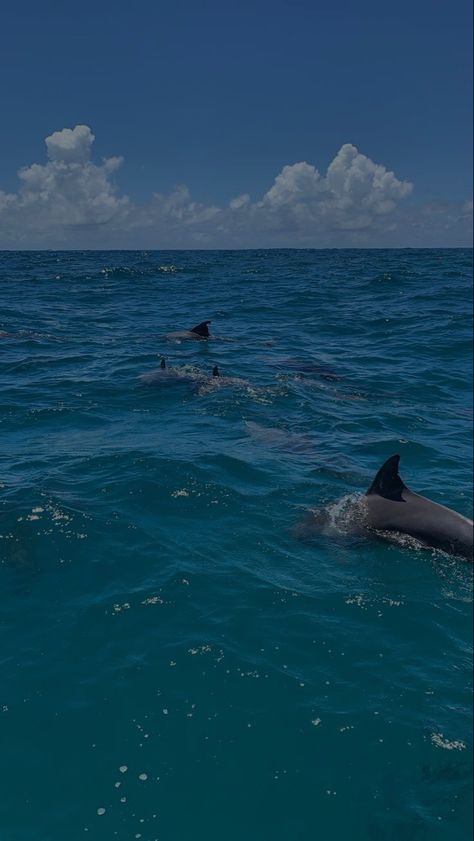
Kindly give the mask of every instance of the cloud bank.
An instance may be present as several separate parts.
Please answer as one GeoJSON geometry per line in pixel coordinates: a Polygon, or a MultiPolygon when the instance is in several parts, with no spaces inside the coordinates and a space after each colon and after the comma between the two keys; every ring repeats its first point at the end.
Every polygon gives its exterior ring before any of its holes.
{"type": "Polygon", "coordinates": [[[461,205],[437,204],[420,208],[404,206],[404,200],[412,193],[413,185],[398,178],[383,165],[375,163],[351,144],[344,144],[323,174],[306,161],[284,166],[262,198],[255,201],[246,193],[232,198],[226,206],[205,205],[194,200],[184,185],[167,194],[154,193],[148,202],[139,205],[119,193],[115,177],[124,160],[120,157],[109,157],[96,164],[92,159],[94,135],[88,126],[78,125],[73,129],[58,130],[46,138],[47,162],[22,168],[18,174],[20,184],[16,193],[0,192],[0,248],[194,248],[419,246],[468,245],[471,237],[472,202],[461,205]]]}

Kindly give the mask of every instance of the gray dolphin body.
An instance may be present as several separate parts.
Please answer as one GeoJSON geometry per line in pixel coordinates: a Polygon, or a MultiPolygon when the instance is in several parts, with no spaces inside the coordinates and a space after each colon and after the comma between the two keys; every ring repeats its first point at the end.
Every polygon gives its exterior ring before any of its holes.
{"type": "Polygon", "coordinates": [[[406,487],[398,473],[400,457],[398,454],[389,458],[381,467],[366,494],[367,516],[366,523],[369,529],[385,532],[397,532],[410,535],[420,541],[423,545],[441,549],[455,555],[461,555],[473,561],[473,521],[456,512],[413,492],[406,487]]]}

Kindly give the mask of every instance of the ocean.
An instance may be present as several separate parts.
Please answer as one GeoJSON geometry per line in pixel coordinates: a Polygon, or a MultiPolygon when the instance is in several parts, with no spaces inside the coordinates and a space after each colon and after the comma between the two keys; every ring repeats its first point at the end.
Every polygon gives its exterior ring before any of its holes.
{"type": "Polygon", "coordinates": [[[3,252],[0,256],[0,344],[1,760],[0,837],[2,841],[224,841],[465,841],[472,832],[472,564],[404,541],[387,543],[342,532],[302,538],[298,526],[312,509],[336,510],[348,497],[364,493],[385,458],[400,452],[400,473],[410,488],[472,517],[472,252],[456,250],[336,250],[3,252]],[[169,331],[184,330],[210,318],[209,341],[164,340],[169,331]],[[171,375],[166,382],[139,379],[158,368],[163,355],[171,375]],[[210,377],[216,364],[222,379],[210,377]]]}

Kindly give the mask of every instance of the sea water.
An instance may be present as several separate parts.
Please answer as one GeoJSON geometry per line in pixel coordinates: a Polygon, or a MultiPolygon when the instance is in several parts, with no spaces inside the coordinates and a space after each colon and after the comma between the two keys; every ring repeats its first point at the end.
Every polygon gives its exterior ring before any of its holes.
{"type": "Polygon", "coordinates": [[[472,764],[471,681],[472,565],[439,552],[334,533],[302,538],[298,527],[310,509],[343,506],[348,495],[363,494],[384,459],[399,452],[402,478],[414,490],[472,517],[471,252],[467,250],[257,250],[238,252],[3,252],[0,262],[0,317],[1,787],[0,836],[3,841],[154,841],[347,841],[460,841],[470,836],[472,764]],[[211,318],[210,341],[166,341],[164,333],[189,327],[211,318]],[[145,383],[139,377],[156,370],[163,355],[169,368],[189,373],[184,382],[145,383]],[[215,364],[230,382],[218,384],[209,376],[215,364]]]}

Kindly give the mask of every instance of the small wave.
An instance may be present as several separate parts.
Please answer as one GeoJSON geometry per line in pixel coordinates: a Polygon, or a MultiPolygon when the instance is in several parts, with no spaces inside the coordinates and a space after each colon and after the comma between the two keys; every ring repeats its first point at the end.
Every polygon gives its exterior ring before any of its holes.
{"type": "Polygon", "coordinates": [[[100,270],[100,274],[107,279],[120,279],[150,278],[155,277],[160,273],[163,274],[175,273],[181,270],[174,264],[164,264],[158,265],[154,264],[149,266],[145,265],[137,266],[118,266],[104,267],[100,270]]]}
{"type": "Polygon", "coordinates": [[[431,741],[436,747],[441,748],[447,750],[466,750],[466,743],[461,740],[450,740],[445,737],[443,733],[431,733],[431,741]]]}
{"type": "Polygon", "coordinates": [[[159,267],[159,271],[163,273],[174,273],[178,271],[178,267],[173,264],[169,264],[171,265],[163,265],[159,267]]]}
{"type": "Polygon", "coordinates": [[[366,506],[365,497],[358,494],[348,494],[338,500],[329,504],[323,508],[315,509],[310,509],[305,519],[295,527],[295,536],[300,539],[310,539],[316,535],[337,536],[347,536],[361,533],[365,524],[366,514],[366,506]]]}

